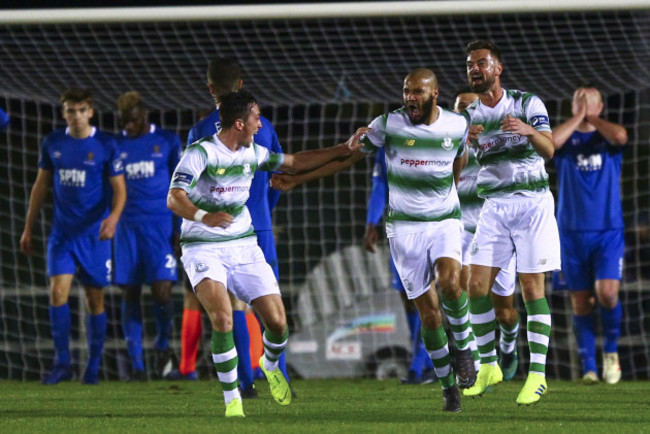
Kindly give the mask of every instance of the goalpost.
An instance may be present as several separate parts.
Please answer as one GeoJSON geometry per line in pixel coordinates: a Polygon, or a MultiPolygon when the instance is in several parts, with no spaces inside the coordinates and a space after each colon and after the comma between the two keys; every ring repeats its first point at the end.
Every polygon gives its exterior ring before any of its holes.
{"type": "MultiPolygon", "coordinates": [[[[650,199],[650,87],[646,68],[650,52],[650,1],[548,1],[535,3],[508,1],[422,1],[214,7],[88,9],[40,11],[0,11],[0,105],[12,118],[10,127],[0,135],[0,378],[37,379],[51,365],[52,347],[47,309],[48,295],[44,256],[52,206],[46,206],[34,232],[37,255],[27,258],[18,252],[29,193],[35,178],[39,146],[45,134],[63,125],[56,100],[63,89],[73,86],[88,86],[96,96],[96,126],[116,132],[115,100],[122,91],[138,90],[151,108],[152,122],[177,132],[184,141],[200,110],[213,107],[203,81],[207,62],[216,55],[235,56],[243,65],[245,85],[261,100],[264,114],[273,122],[286,153],[336,144],[379,114],[400,105],[402,77],[413,67],[428,66],[437,73],[441,91],[439,103],[449,107],[454,90],[465,83],[464,44],[478,38],[490,39],[502,48],[504,55],[504,86],[533,92],[545,100],[554,126],[570,116],[570,100],[575,87],[588,82],[599,88],[606,99],[606,117],[627,127],[631,139],[624,160],[622,187],[627,246],[624,283],[620,294],[625,313],[620,352],[624,379],[649,378],[650,362],[650,244],[648,238],[650,199]]],[[[384,348],[395,358],[403,356],[396,344],[405,335],[401,308],[388,283],[386,244],[377,255],[366,254],[361,247],[372,163],[369,158],[349,170],[282,195],[274,214],[282,286],[293,338],[287,359],[305,376],[360,375],[376,365],[384,348]]],[[[568,295],[554,292],[548,287],[554,325],[549,356],[549,377],[574,379],[579,375],[568,295]]],[[[103,364],[104,378],[121,377],[126,366],[119,320],[119,289],[107,289],[109,333],[103,364]]],[[[74,358],[82,362],[85,349],[83,293],[77,286],[71,296],[74,358]]],[[[178,286],[173,294],[177,303],[174,348],[179,346],[182,288],[178,286]]],[[[145,311],[145,346],[151,346],[154,330],[151,311],[145,311]]],[[[524,329],[518,343],[523,367],[527,362],[524,329]]]]}

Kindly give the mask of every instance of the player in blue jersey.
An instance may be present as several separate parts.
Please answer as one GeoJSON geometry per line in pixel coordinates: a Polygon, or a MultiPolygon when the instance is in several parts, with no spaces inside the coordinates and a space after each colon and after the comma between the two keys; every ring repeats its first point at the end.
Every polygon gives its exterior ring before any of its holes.
{"type": "Polygon", "coordinates": [[[120,157],[123,161],[127,192],[127,201],[113,241],[114,249],[114,282],[123,289],[122,313],[122,327],[132,367],[131,379],[142,381],[146,380],[142,343],[143,324],[142,320],[141,293],[143,283],[150,286],[154,302],[154,314],[157,332],[154,345],[156,364],[156,376],[161,379],[170,369],[171,353],[169,342],[171,337],[174,309],[171,295],[173,283],[177,281],[177,265],[173,247],[173,215],[166,205],[168,185],[182,150],[180,139],[175,133],[162,129],[147,121],[148,112],[138,92],[131,91],[120,95],[117,101],[118,113],[123,130],[116,138],[120,157]]]}
{"type": "Polygon", "coordinates": [[[621,326],[622,310],[618,294],[622,275],[624,252],[624,227],[619,183],[621,172],[623,154],[628,137],[624,127],[601,118],[603,103],[600,91],[590,86],[582,86],[575,91],[572,102],[572,117],[553,129],[553,140],[556,150],[554,160],[557,169],[559,185],[558,194],[558,222],[562,251],[562,268],[569,291],[574,315],[574,326],[585,382],[591,384],[598,382],[595,345],[596,323],[593,311],[596,305],[600,305],[600,317],[605,337],[603,352],[603,379],[610,384],[616,384],[622,376],[616,348],[621,326]]]}
{"type": "Polygon", "coordinates": [[[25,227],[20,241],[21,251],[28,255],[32,254],[32,228],[38,217],[51,187],[54,194],[54,215],[47,248],[47,269],[50,282],[50,304],[49,311],[55,355],[52,371],[42,379],[43,384],[55,384],[72,378],[71,359],[69,344],[71,328],[71,318],[68,299],[75,272],[85,289],[86,303],[90,314],[87,319],[87,332],[89,356],[82,379],[83,384],[98,384],[99,368],[106,331],[103,287],[109,285],[112,271],[111,260],[111,241],[126,200],[126,190],[122,166],[113,137],[96,129],[89,123],[94,114],[92,94],[84,89],[72,88],[63,93],[60,100],[63,105],[62,114],[68,126],[46,136],[42,144],[37,177],[31,192],[25,227]]]}
{"type": "Polygon", "coordinates": [[[246,205],[252,180],[257,170],[271,171],[276,170],[303,171],[310,170],[334,159],[348,155],[360,147],[359,139],[368,130],[362,127],[347,142],[328,148],[291,154],[276,154],[254,143],[253,137],[262,126],[259,108],[252,94],[244,89],[219,97],[221,127],[218,133],[201,139],[187,148],[173,175],[168,197],[168,207],[183,220],[181,230],[182,262],[199,301],[208,314],[212,326],[211,349],[213,364],[222,388],[226,409],[226,417],[244,417],[237,375],[238,355],[233,338],[232,308],[230,294],[252,306],[264,324],[264,353],[260,360],[260,365],[268,381],[274,400],[281,405],[290,405],[292,395],[288,382],[279,368],[279,359],[287,345],[289,333],[283,304],[277,280],[258,245],[249,210],[246,205]]]}
{"type": "MultiPolygon", "coordinates": [[[[429,384],[436,380],[433,364],[420,337],[421,321],[416,307],[413,301],[408,299],[392,259],[390,259],[391,281],[393,288],[399,292],[403,303],[412,343],[413,355],[406,378],[402,379],[403,384],[429,384]]],[[[385,158],[385,148],[380,148],[376,153],[372,176],[372,186],[367,209],[366,228],[363,241],[364,248],[371,253],[375,253],[377,249],[377,244],[379,237],[378,226],[385,210],[388,192],[387,172],[385,158]]]]}
{"type": "Polygon", "coordinates": [[[1,108],[0,111],[0,130],[4,129],[8,126],[10,122],[10,118],[8,114],[4,111],[1,108]]]}
{"type": "MultiPolygon", "coordinates": [[[[277,279],[279,278],[277,254],[272,229],[271,212],[279,197],[279,192],[269,187],[270,172],[257,172],[253,179],[250,190],[250,196],[246,204],[250,211],[258,243],[264,254],[266,260],[272,268],[277,279]]],[[[208,65],[207,76],[208,88],[217,108],[193,127],[188,136],[188,146],[206,136],[214,135],[220,128],[219,100],[224,94],[241,89],[243,83],[240,64],[235,60],[228,58],[216,58],[208,65]]],[[[178,373],[172,374],[171,378],[195,378],[194,368],[197,348],[196,339],[200,338],[201,333],[193,330],[201,328],[200,305],[191,288],[185,294],[183,321],[183,330],[181,336],[181,362],[178,373]]],[[[250,343],[246,319],[246,305],[240,301],[233,298],[231,302],[233,306],[234,338],[239,357],[238,376],[241,382],[242,394],[244,398],[257,397],[251,364],[249,347],[250,343]]],[[[276,133],[269,119],[261,117],[262,128],[258,131],[254,138],[255,143],[275,153],[283,153],[276,133]]],[[[288,379],[284,354],[279,365],[288,379]]]]}

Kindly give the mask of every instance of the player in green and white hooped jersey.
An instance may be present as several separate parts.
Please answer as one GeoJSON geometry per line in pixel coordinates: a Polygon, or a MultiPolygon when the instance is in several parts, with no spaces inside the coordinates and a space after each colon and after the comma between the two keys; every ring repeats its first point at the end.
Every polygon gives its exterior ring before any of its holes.
{"type": "MultiPolygon", "coordinates": [[[[506,381],[512,379],[517,371],[518,363],[516,344],[519,328],[519,313],[514,307],[514,298],[516,274],[514,256],[511,260],[497,275],[490,294],[494,307],[496,318],[500,328],[499,357],[499,363],[506,381]]],[[[457,185],[464,227],[462,242],[463,254],[463,263],[460,274],[460,286],[466,293],[469,276],[469,252],[484,199],[478,196],[477,181],[480,166],[476,157],[476,149],[470,146],[468,150],[468,161],[460,176],[457,185]]],[[[464,88],[457,91],[454,103],[454,111],[460,113],[480,97],[469,88],[464,88]]],[[[474,357],[476,370],[480,368],[480,357],[471,326],[466,333],[474,357]]],[[[480,128],[477,124],[469,127],[469,139],[476,139],[480,128]]]]}
{"type": "MultiPolygon", "coordinates": [[[[386,227],[392,257],[409,299],[414,301],[422,321],[421,335],[442,385],[445,411],[460,411],[459,394],[450,361],[447,337],[442,325],[442,319],[435,284],[440,288],[449,315],[457,320],[459,328],[466,330],[468,321],[466,296],[459,288],[462,224],[460,220],[460,209],[455,182],[465,163],[465,151],[467,135],[467,121],[461,116],[436,105],[439,92],[436,75],[430,69],[418,68],[408,73],[403,84],[403,107],[374,119],[364,140],[366,154],[378,147],[385,146],[389,197],[389,208],[386,227]]],[[[345,160],[330,163],[309,173],[292,176],[273,176],[272,185],[286,191],[300,183],[336,173],[364,157],[364,152],[357,152],[345,160]]],[[[471,386],[476,378],[470,350],[464,352],[470,361],[469,367],[458,379],[458,385],[471,386]]]]}
{"type": "Polygon", "coordinates": [[[224,395],[227,417],[244,417],[240,395],[237,385],[237,354],[232,337],[232,308],[227,290],[254,308],[265,326],[263,338],[265,350],[260,363],[267,377],[273,398],[281,405],[288,405],[291,400],[290,388],[278,365],[278,360],[287,344],[288,334],[285,312],[276,278],[257,243],[246,204],[252,179],[256,170],[304,171],[312,169],[337,158],[346,156],[360,147],[359,139],[368,129],[361,128],[345,143],[329,148],[292,154],[275,154],[253,143],[253,136],[261,126],[259,109],[251,92],[242,90],[222,96],[220,110],[222,129],[217,134],[194,143],[184,153],[173,175],[168,196],[168,207],[184,220],[181,228],[182,262],[196,294],[209,317],[213,328],[211,343],[212,357],[224,395]]]}
{"type": "Polygon", "coordinates": [[[466,47],[466,62],[469,85],[480,99],[464,111],[471,125],[479,125],[479,133],[475,144],[481,169],[478,175],[478,194],[485,199],[479,219],[471,250],[469,286],[470,300],[470,318],[481,356],[481,366],[475,386],[463,392],[468,396],[481,395],[488,386],[501,382],[503,375],[497,363],[494,339],[495,315],[489,292],[499,270],[506,267],[514,252],[527,315],[527,334],[531,358],[527,380],[517,399],[518,404],[530,404],[538,401],[547,391],[545,368],[551,328],[551,316],[544,290],[544,272],[560,268],[559,236],[554,214],[554,201],[548,187],[548,178],[543,161],[552,157],[554,149],[547,111],[541,100],[533,94],[503,89],[499,80],[503,70],[500,50],[492,43],[485,41],[474,41],[466,47]]]}

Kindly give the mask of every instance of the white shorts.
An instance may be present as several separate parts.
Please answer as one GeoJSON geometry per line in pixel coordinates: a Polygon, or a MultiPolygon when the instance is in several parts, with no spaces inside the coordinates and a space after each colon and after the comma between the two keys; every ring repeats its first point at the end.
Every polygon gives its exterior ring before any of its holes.
{"type": "Polygon", "coordinates": [[[434,265],[436,260],[443,257],[454,259],[460,264],[462,260],[461,235],[463,231],[462,221],[456,219],[449,219],[439,222],[422,222],[423,231],[417,233],[397,234],[389,239],[390,252],[408,298],[414,299],[425,293],[429,288],[434,276],[434,265]]]}
{"type": "MultiPolygon", "coordinates": [[[[494,284],[492,288],[492,292],[501,296],[509,296],[514,294],[516,283],[516,262],[514,254],[506,267],[501,269],[497,275],[494,284]]],[[[474,236],[475,235],[467,231],[464,231],[462,237],[463,266],[469,266],[469,252],[474,236]]]]}
{"type": "Polygon", "coordinates": [[[514,253],[516,257],[516,271],[520,273],[537,273],[561,269],[559,233],[554,213],[554,201],[552,193],[548,192],[542,196],[532,197],[516,195],[506,198],[487,198],[483,205],[470,251],[470,264],[506,269],[514,253]]]}
{"type": "Polygon", "coordinates": [[[181,260],[191,283],[194,289],[203,279],[207,278],[221,283],[240,300],[248,304],[253,300],[262,296],[273,294],[280,294],[279,286],[272,269],[266,262],[262,251],[257,244],[233,246],[223,246],[216,242],[210,243],[193,244],[182,248],[183,253],[181,260]]]}

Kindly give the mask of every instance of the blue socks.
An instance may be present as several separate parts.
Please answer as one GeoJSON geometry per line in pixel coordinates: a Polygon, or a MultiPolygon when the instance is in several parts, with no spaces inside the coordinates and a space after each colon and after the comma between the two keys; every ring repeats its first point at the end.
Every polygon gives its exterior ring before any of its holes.
{"type": "Polygon", "coordinates": [[[127,346],[127,350],[132,366],[133,371],[145,371],[143,358],[142,339],[143,330],[141,306],[140,303],[129,303],[123,300],[122,303],[121,315],[122,329],[127,346]]]}
{"type": "Polygon", "coordinates": [[[154,301],[154,314],[157,330],[156,341],[155,339],[154,349],[158,351],[164,351],[169,349],[169,342],[171,338],[174,312],[174,306],[172,298],[167,303],[161,304],[154,301]]]}
{"type": "Polygon", "coordinates": [[[49,312],[52,338],[54,342],[55,354],[54,366],[58,365],[68,367],[71,365],[71,360],[70,356],[69,343],[71,327],[71,321],[69,305],[67,303],[63,305],[56,307],[49,305],[49,312]]]}
{"type": "Polygon", "coordinates": [[[233,313],[233,335],[235,346],[239,359],[237,366],[237,374],[243,390],[250,389],[253,385],[253,373],[251,365],[250,352],[250,338],[247,325],[246,316],[246,312],[235,310],[233,313]]]}
{"type": "Polygon", "coordinates": [[[603,329],[603,333],[605,338],[603,351],[607,353],[613,353],[618,351],[618,339],[620,335],[622,316],[622,307],[619,299],[616,306],[612,309],[607,309],[601,306],[600,309],[601,324],[603,329]]]}
{"type": "Polygon", "coordinates": [[[94,375],[98,374],[106,333],[107,325],[107,316],[105,312],[97,315],[87,315],[87,330],[88,340],[89,356],[87,364],[87,371],[94,375]]]}
{"type": "Polygon", "coordinates": [[[593,314],[589,314],[583,316],[573,315],[574,329],[583,370],[583,374],[589,372],[589,371],[598,372],[597,369],[595,353],[595,319],[593,314]]]}

